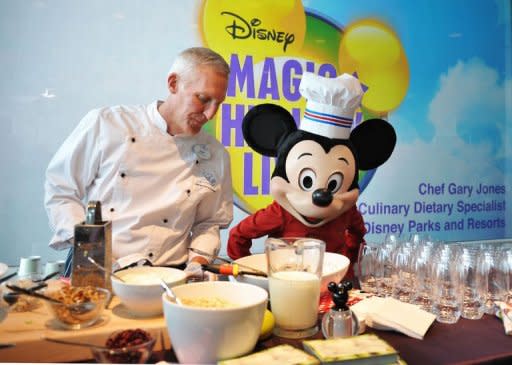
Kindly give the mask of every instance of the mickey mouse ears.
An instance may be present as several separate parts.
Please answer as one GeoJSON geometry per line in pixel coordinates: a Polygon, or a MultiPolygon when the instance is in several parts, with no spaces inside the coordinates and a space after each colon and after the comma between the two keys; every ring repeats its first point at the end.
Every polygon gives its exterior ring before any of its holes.
{"type": "Polygon", "coordinates": [[[244,137],[247,143],[252,149],[261,154],[267,156],[277,156],[277,150],[282,138],[297,129],[293,116],[284,108],[278,105],[267,103],[253,106],[244,117],[242,124],[242,129],[244,137]]]}
{"type": "Polygon", "coordinates": [[[329,138],[344,139],[348,139],[350,136],[354,115],[356,110],[360,105],[365,90],[357,78],[348,74],[343,74],[336,78],[328,78],[316,75],[312,73],[307,72],[303,74],[299,89],[302,96],[307,99],[306,109],[300,124],[300,129],[306,131],[329,138]]]}

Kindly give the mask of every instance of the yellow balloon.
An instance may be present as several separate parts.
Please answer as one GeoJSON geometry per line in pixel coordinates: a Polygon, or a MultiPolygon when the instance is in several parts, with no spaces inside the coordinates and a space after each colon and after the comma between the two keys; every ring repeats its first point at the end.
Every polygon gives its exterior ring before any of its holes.
{"type": "Polygon", "coordinates": [[[366,79],[371,80],[368,91],[365,94],[362,101],[363,106],[381,115],[394,109],[399,105],[401,101],[405,98],[408,86],[408,77],[403,77],[403,70],[408,66],[400,64],[397,64],[392,67],[385,69],[369,69],[364,72],[361,77],[364,83],[366,79]]]}
{"type": "Polygon", "coordinates": [[[387,113],[400,105],[407,92],[409,81],[409,71],[407,59],[402,45],[397,35],[387,24],[375,19],[362,19],[348,26],[342,36],[338,55],[340,71],[350,73],[357,72],[360,80],[369,87],[362,100],[362,105],[369,110],[379,114],[387,113]]]}
{"type": "Polygon", "coordinates": [[[261,0],[257,1],[251,0],[246,1],[232,0],[206,0],[203,7],[201,23],[202,27],[202,36],[206,45],[224,55],[233,53],[253,55],[257,60],[264,57],[285,56],[296,54],[302,47],[306,31],[306,17],[301,0],[261,0]]]}

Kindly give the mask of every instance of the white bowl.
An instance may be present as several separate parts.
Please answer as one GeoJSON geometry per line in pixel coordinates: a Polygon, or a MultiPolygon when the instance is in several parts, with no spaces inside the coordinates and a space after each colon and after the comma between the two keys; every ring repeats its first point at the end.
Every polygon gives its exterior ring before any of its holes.
{"type": "MultiPolygon", "coordinates": [[[[324,252],[323,270],[321,284],[321,293],[326,292],[329,281],[337,282],[341,281],[348,271],[350,261],[346,256],[336,253],[324,252]]],[[[265,254],[254,254],[252,255],[243,257],[235,260],[235,262],[257,269],[264,272],[267,272],[267,260],[265,254]]],[[[230,275],[230,280],[256,285],[268,291],[268,280],[266,277],[250,275],[240,275],[235,278],[230,275]]],[[[239,268],[244,270],[245,268],[239,268]]]]}
{"type": "Polygon", "coordinates": [[[241,356],[252,351],[260,334],[265,310],[267,306],[268,294],[265,290],[253,285],[226,281],[208,281],[191,283],[174,287],[173,290],[178,298],[205,298],[226,301],[234,305],[229,307],[217,308],[196,307],[176,304],[164,293],[162,297],[165,320],[174,351],[180,363],[215,363],[220,360],[241,356]]]}
{"type": "Polygon", "coordinates": [[[132,315],[139,317],[147,317],[159,315],[163,313],[161,296],[163,291],[158,278],[162,278],[170,287],[185,283],[186,279],[186,275],[184,271],[173,268],[161,267],[142,266],[131,268],[117,272],[116,275],[126,281],[122,282],[114,277],[111,277],[112,287],[114,294],[119,297],[120,301],[128,310],[132,315]]]}

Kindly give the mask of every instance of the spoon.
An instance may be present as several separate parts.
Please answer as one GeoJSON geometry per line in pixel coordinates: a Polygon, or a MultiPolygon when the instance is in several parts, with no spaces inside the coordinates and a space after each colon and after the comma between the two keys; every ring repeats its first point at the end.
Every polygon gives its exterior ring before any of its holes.
{"type": "Polygon", "coordinates": [[[106,273],[110,274],[112,276],[118,280],[122,282],[124,282],[126,281],[119,276],[112,272],[107,270],[107,269],[96,262],[92,257],[88,256],[88,260],[99,269],[106,273]]]}
{"type": "Polygon", "coordinates": [[[181,301],[175,294],[172,290],[165,282],[162,278],[159,278],[161,286],[165,289],[166,293],[171,299],[174,302],[180,305],[184,305],[183,304],[181,301]]]}
{"type": "Polygon", "coordinates": [[[12,273],[0,279],[0,283],[1,283],[8,280],[9,279],[17,275],[17,272],[13,272],[15,273],[12,273]]]}
{"type": "Polygon", "coordinates": [[[45,295],[27,289],[12,285],[7,284],[6,287],[12,291],[24,294],[28,296],[36,297],[37,298],[48,301],[55,304],[59,304],[65,306],[71,312],[75,315],[80,315],[89,312],[97,306],[94,302],[85,302],[73,304],[67,304],[61,301],[45,295]]]}
{"type": "Polygon", "coordinates": [[[111,350],[111,349],[104,346],[91,344],[80,342],[71,341],[58,339],[50,338],[46,337],[42,337],[42,339],[51,342],[62,344],[78,346],[93,348],[95,348],[103,350],[111,350]]]}
{"type": "MultiPolygon", "coordinates": [[[[40,279],[32,280],[35,284],[36,283],[44,282],[57,275],[60,274],[60,271],[55,271],[57,272],[53,272],[40,279]]],[[[33,290],[32,288],[31,290],[33,290]]]]}
{"type": "MultiPolygon", "coordinates": [[[[10,305],[14,305],[18,300],[21,293],[12,291],[7,293],[3,294],[3,298],[5,302],[6,302],[10,305]]],[[[46,283],[42,283],[38,285],[27,289],[28,290],[33,292],[43,288],[47,286],[47,284],[46,283]]]]}
{"type": "Polygon", "coordinates": [[[23,294],[41,299],[54,303],[65,305],[64,303],[58,300],[39,293],[31,291],[31,290],[19,287],[15,285],[13,285],[7,284],[6,287],[14,292],[20,293],[23,294]]]}

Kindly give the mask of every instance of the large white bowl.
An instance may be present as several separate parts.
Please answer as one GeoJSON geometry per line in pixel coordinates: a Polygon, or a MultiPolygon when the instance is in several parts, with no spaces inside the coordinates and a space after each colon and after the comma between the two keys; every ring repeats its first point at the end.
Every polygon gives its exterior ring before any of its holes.
{"type": "Polygon", "coordinates": [[[178,298],[204,298],[225,300],[235,306],[224,308],[210,308],[176,304],[164,293],[162,297],[165,320],[174,351],[180,363],[200,364],[215,363],[220,360],[244,355],[252,351],[259,337],[265,310],[267,306],[268,294],[265,290],[254,285],[225,281],[209,281],[190,283],[174,287],[173,290],[178,298]]]}
{"type": "Polygon", "coordinates": [[[186,275],[184,271],[173,268],[161,267],[142,266],[131,268],[117,272],[116,275],[122,278],[126,282],[122,282],[114,277],[111,277],[112,289],[115,295],[118,296],[121,302],[128,310],[133,315],[139,317],[148,317],[160,315],[163,313],[161,296],[163,291],[159,279],[161,278],[170,286],[180,285],[186,282],[186,275]]]}
{"type": "MultiPolygon", "coordinates": [[[[341,281],[348,271],[350,261],[346,256],[336,253],[324,252],[323,270],[321,284],[321,293],[326,292],[329,281],[337,282],[341,281]]],[[[235,260],[235,262],[260,270],[260,271],[267,272],[267,260],[265,254],[254,254],[235,260]]],[[[250,275],[240,275],[235,278],[230,275],[230,280],[256,285],[268,291],[268,280],[266,277],[250,275]]],[[[246,268],[239,268],[243,270],[246,268]]]]}

